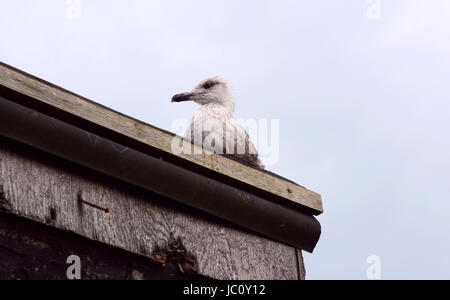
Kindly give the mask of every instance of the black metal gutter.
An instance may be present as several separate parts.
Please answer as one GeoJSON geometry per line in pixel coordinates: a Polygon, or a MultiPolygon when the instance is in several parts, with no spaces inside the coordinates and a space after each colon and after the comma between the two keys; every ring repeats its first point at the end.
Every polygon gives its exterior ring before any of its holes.
{"type": "MultiPolygon", "coordinates": [[[[175,134],[141,121],[125,115],[79,95],[10,66],[0,62],[0,69],[5,68],[11,71],[27,78],[26,81],[22,79],[15,83],[17,86],[0,82],[0,97],[4,98],[32,109],[64,121],[77,127],[96,134],[120,144],[150,155],[150,156],[162,158],[166,161],[181,167],[186,168],[194,172],[230,185],[261,197],[304,212],[309,215],[317,216],[323,214],[323,209],[314,208],[309,205],[304,205],[298,202],[284,197],[267,189],[261,188],[228,175],[198,163],[183,158],[174,154],[169,151],[165,151],[156,146],[152,146],[142,140],[136,139],[120,130],[99,125],[94,119],[83,117],[77,113],[72,113],[65,109],[57,107],[43,100],[49,95],[51,89],[56,89],[66,95],[61,97],[73,96],[78,99],[74,102],[70,101],[73,105],[81,106],[85,103],[90,103],[106,113],[111,113],[125,118],[130,121],[134,121],[138,124],[160,132],[167,135],[175,137],[175,134]],[[39,96],[31,96],[29,91],[39,89],[39,96]],[[28,79],[38,82],[39,88],[29,84],[28,79]]],[[[306,188],[279,175],[266,170],[265,171],[259,170],[271,177],[276,177],[299,187],[306,188]]],[[[227,156],[227,160],[233,160],[232,156],[227,156]]],[[[239,163],[245,165],[241,160],[239,163]]],[[[65,101],[62,97],[60,101],[65,101]]],[[[10,74],[5,77],[13,76],[10,74]]]]}
{"type": "Polygon", "coordinates": [[[276,240],[309,252],[313,251],[319,239],[321,232],[320,224],[313,216],[300,211],[263,198],[242,190],[136,150],[122,145],[75,126],[0,97],[0,135],[28,145],[86,167],[183,203],[276,240]]]}

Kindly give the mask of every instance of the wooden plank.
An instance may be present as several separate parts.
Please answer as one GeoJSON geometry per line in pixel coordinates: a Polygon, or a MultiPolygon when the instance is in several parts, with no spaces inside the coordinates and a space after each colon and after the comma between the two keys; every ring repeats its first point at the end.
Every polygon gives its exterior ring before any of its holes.
{"type": "Polygon", "coordinates": [[[224,279],[299,279],[297,255],[295,248],[244,231],[229,224],[218,221],[204,214],[154,194],[129,186],[88,170],[25,147],[20,147],[10,144],[0,143],[0,172],[1,210],[64,230],[69,231],[94,240],[163,262],[168,258],[167,253],[178,243],[186,250],[184,262],[176,262],[182,267],[211,278],[224,279]],[[108,209],[110,213],[82,204],[80,199],[108,209]]]}
{"type": "MultiPolygon", "coordinates": [[[[172,155],[171,145],[174,135],[114,111],[103,106],[27,74],[1,63],[0,64],[0,85],[78,117],[137,141],[172,155]]],[[[192,155],[182,153],[178,156],[183,159],[260,190],[269,193],[310,209],[317,215],[323,212],[322,200],[320,195],[290,181],[286,180],[268,172],[262,171],[240,163],[220,155],[204,153],[192,155]]]]}
{"type": "Polygon", "coordinates": [[[67,270],[69,266],[67,262],[68,257],[74,255],[80,258],[80,280],[204,280],[209,278],[196,274],[182,273],[176,264],[169,263],[164,266],[154,261],[142,256],[97,242],[85,238],[78,235],[57,229],[19,217],[0,213],[0,280],[67,280],[67,270]]]}
{"type": "Polygon", "coordinates": [[[298,267],[298,278],[301,280],[306,280],[306,270],[303,257],[302,251],[299,249],[295,250],[297,251],[298,267]]]}

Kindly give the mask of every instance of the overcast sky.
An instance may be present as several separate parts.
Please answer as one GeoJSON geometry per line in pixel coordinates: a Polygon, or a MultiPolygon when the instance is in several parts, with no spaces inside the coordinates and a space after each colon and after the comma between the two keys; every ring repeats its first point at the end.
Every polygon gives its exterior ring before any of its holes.
{"type": "Polygon", "coordinates": [[[236,97],[236,119],[280,119],[280,160],[269,169],[323,195],[325,212],[319,219],[323,228],[323,234],[314,254],[305,254],[308,279],[366,279],[367,259],[371,254],[381,257],[382,279],[413,279],[450,278],[450,202],[450,0],[381,0],[380,11],[365,0],[337,1],[329,0],[247,1],[137,1],[81,0],[81,11],[76,10],[76,1],[50,0],[0,0],[0,60],[126,114],[167,130],[175,119],[191,117],[197,107],[194,103],[170,104],[171,95],[191,89],[203,78],[220,74],[232,82],[236,97]]]}

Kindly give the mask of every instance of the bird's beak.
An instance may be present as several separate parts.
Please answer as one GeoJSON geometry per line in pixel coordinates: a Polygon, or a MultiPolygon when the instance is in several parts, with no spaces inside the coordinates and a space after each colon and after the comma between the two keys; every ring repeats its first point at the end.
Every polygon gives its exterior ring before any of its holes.
{"type": "Polygon", "coordinates": [[[177,102],[192,101],[192,98],[196,95],[193,93],[188,92],[190,93],[184,93],[178,94],[174,96],[173,95],[172,102],[177,102]]]}

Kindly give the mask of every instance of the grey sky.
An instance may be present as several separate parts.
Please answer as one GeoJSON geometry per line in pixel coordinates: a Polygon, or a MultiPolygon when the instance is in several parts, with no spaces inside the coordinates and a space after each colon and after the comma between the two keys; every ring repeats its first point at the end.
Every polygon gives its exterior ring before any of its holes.
{"type": "Polygon", "coordinates": [[[331,0],[245,1],[142,1],[81,0],[81,19],[67,19],[66,1],[48,0],[1,0],[0,21],[0,60],[129,115],[168,130],[175,118],[190,118],[197,106],[193,104],[170,104],[171,95],[190,89],[200,80],[213,75],[223,75],[233,84],[237,99],[236,118],[279,119],[281,128],[280,161],[269,169],[322,194],[326,211],[319,219],[323,227],[323,235],[315,253],[305,255],[309,279],[366,279],[366,258],[373,254],[381,257],[383,279],[449,278],[450,262],[449,218],[450,206],[450,120],[450,2],[445,0],[381,0],[381,20],[370,20],[367,16],[367,0],[335,1],[331,0]]]}

